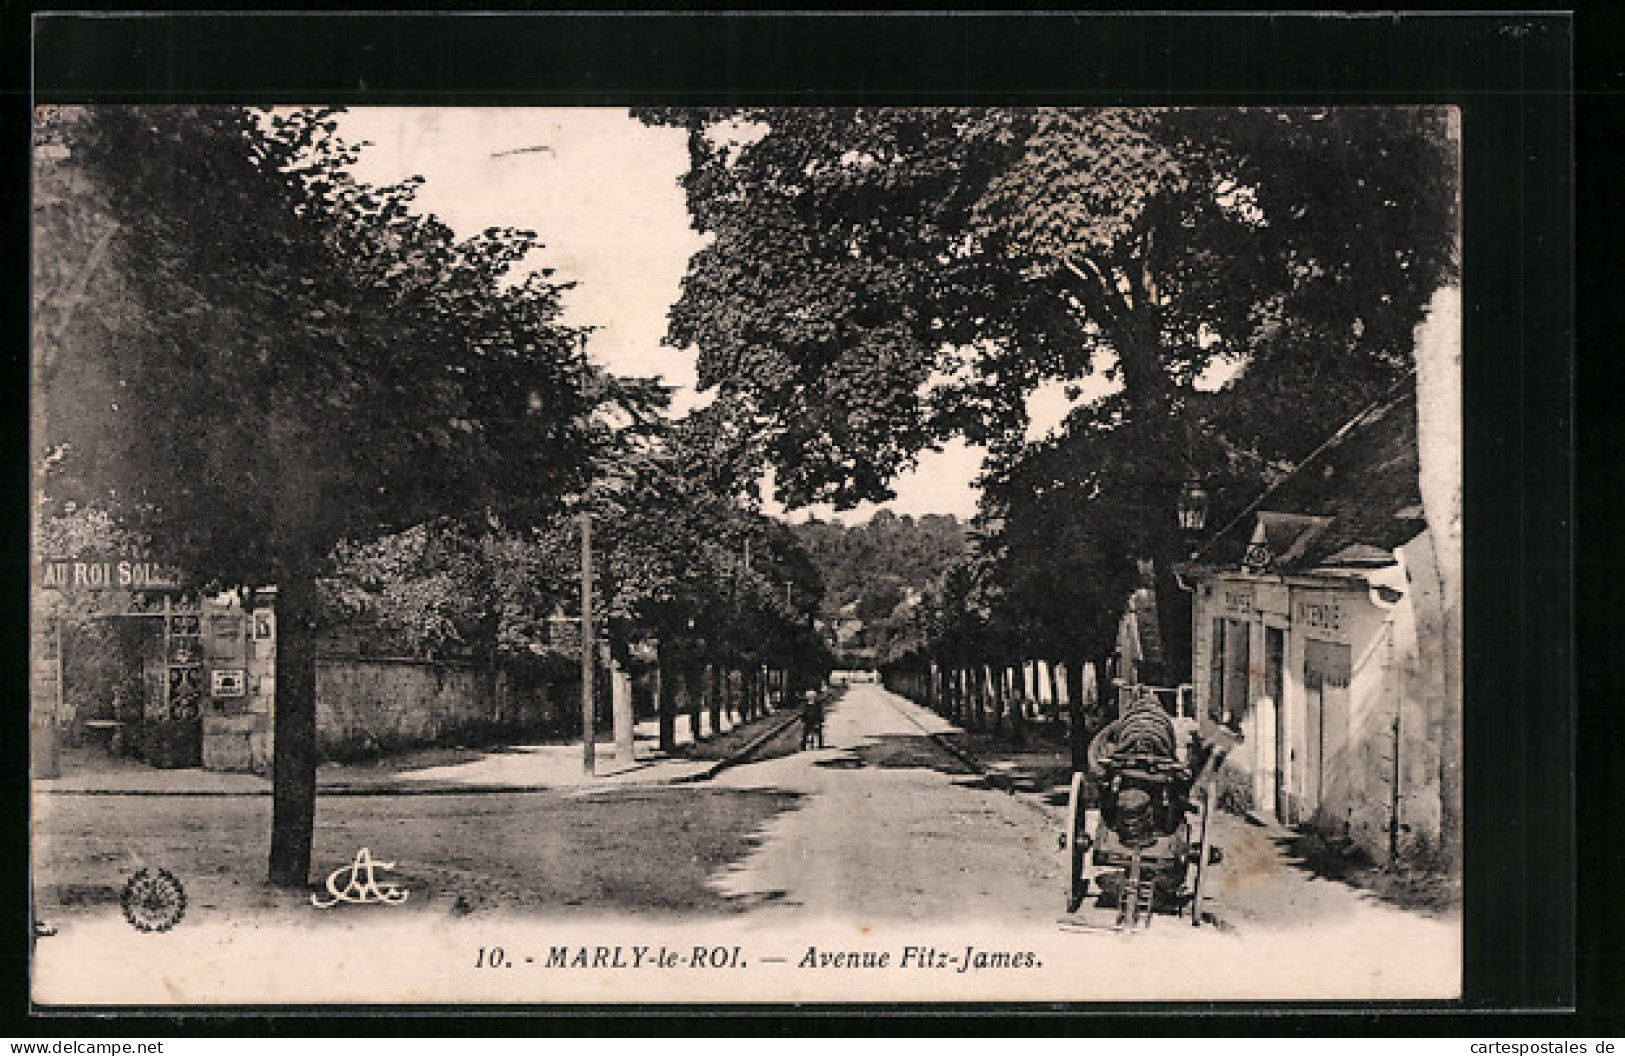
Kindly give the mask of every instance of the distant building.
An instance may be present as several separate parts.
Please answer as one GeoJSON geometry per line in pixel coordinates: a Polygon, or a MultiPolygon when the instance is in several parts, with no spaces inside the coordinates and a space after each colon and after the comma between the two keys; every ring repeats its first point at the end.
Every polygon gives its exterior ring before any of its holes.
{"type": "Polygon", "coordinates": [[[1213,539],[1194,564],[1182,570],[1193,597],[1193,676],[1197,713],[1204,721],[1230,725],[1244,736],[1230,761],[1251,776],[1255,808],[1279,821],[1349,839],[1380,861],[1439,839],[1442,813],[1441,774],[1458,763],[1444,724],[1460,721],[1439,661],[1441,586],[1419,484],[1417,400],[1413,384],[1358,417],[1213,539]]]}

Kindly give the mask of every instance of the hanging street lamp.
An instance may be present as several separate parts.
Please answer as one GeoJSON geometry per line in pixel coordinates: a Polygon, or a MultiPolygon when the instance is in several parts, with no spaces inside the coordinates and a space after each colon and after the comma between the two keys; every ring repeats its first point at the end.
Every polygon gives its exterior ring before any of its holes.
{"type": "Polygon", "coordinates": [[[1205,526],[1210,500],[1209,493],[1200,481],[1194,477],[1184,481],[1179,498],[1177,511],[1180,528],[1184,531],[1193,534],[1201,532],[1205,526]]]}

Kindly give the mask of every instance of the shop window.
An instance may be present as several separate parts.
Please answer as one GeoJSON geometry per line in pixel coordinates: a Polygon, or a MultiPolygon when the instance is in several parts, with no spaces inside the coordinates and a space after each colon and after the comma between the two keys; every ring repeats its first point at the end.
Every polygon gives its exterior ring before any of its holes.
{"type": "Polygon", "coordinates": [[[1223,708],[1226,722],[1240,722],[1250,711],[1249,691],[1250,659],[1250,625],[1243,621],[1229,620],[1225,632],[1225,651],[1223,679],[1223,708]]]}

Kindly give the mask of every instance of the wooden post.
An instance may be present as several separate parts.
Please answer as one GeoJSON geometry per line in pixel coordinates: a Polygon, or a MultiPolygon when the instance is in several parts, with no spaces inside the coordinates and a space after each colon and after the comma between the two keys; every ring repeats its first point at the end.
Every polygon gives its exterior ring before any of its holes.
{"type": "Polygon", "coordinates": [[[612,719],[616,756],[618,761],[623,767],[635,762],[634,745],[634,720],[632,682],[631,675],[617,663],[611,663],[611,689],[612,719]]]}
{"type": "Polygon", "coordinates": [[[595,774],[595,634],[593,615],[592,557],[591,536],[591,513],[583,512],[580,517],[581,539],[581,693],[583,752],[583,771],[588,777],[595,774]]]}

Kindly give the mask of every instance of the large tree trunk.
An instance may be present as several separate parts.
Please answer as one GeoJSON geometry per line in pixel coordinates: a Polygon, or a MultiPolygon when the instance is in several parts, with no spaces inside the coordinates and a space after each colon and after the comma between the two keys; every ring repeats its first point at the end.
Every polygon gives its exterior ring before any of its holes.
{"type": "Polygon", "coordinates": [[[306,573],[286,577],[277,586],[278,641],[275,665],[276,685],[273,755],[273,809],[269,872],[271,884],[300,888],[308,885],[315,822],[317,751],[315,636],[316,594],[314,578],[306,573]]]}
{"type": "Polygon", "coordinates": [[[1084,698],[1084,665],[1074,660],[1069,660],[1066,665],[1066,692],[1068,704],[1069,742],[1073,771],[1087,770],[1086,750],[1090,733],[1084,698]]]}
{"type": "Polygon", "coordinates": [[[1442,667],[1442,696],[1439,703],[1441,847],[1453,865],[1459,865],[1462,851],[1461,696],[1463,573],[1462,538],[1463,508],[1461,369],[1462,343],[1462,299],[1459,287],[1447,287],[1435,292],[1423,321],[1416,329],[1419,483],[1440,591],[1439,604],[1440,632],[1436,654],[1442,667]]]}
{"type": "Polygon", "coordinates": [[[1136,265],[1129,261],[1132,294],[1124,293],[1113,261],[1095,261],[1085,255],[1068,262],[1058,275],[1085,305],[1087,313],[1106,334],[1115,353],[1126,396],[1136,407],[1144,409],[1166,399],[1172,393],[1172,384],[1165,365],[1161,340],[1162,328],[1162,311],[1149,290],[1132,273],[1136,265]]]}
{"type": "Polygon", "coordinates": [[[660,653],[657,649],[653,675],[655,699],[658,717],[658,742],[660,750],[667,752],[673,751],[676,746],[676,725],[677,713],[674,686],[668,685],[660,653]]]}
{"type": "Polygon", "coordinates": [[[1143,412],[1155,412],[1164,409],[1173,392],[1173,385],[1166,370],[1161,339],[1160,311],[1148,306],[1128,313],[1111,331],[1113,346],[1118,353],[1124,385],[1124,394],[1132,404],[1143,412]]]}
{"type": "Polygon", "coordinates": [[[1048,716],[1051,723],[1058,723],[1060,719],[1060,704],[1062,696],[1060,681],[1057,676],[1056,661],[1048,660],[1043,664],[1048,678],[1049,701],[1048,716]]]}
{"type": "Polygon", "coordinates": [[[702,681],[709,713],[710,735],[714,737],[722,731],[722,716],[723,702],[721,698],[722,668],[716,664],[707,664],[702,681]]]}
{"type": "MultiPolygon", "coordinates": [[[[702,739],[701,722],[702,694],[695,690],[696,673],[692,666],[686,665],[681,669],[682,689],[689,719],[691,742],[697,743],[702,739]]],[[[702,670],[699,676],[704,676],[702,670]]]]}

